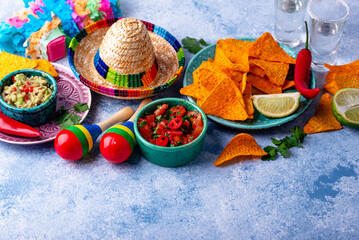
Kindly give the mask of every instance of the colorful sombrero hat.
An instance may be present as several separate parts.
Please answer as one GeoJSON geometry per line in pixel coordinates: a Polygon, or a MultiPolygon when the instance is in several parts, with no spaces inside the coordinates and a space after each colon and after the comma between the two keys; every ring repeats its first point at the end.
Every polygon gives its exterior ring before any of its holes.
{"type": "Polygon", "coordinates": [[[87,26],[76,35],[72,40],[70,44],[68,57],[71,68],[75,75],[81,82],[94,91],[107,96],[123,99],[140,99],[154,95],[168,88],[179,79],[183,69],[185,61],[183,50],[180,44],[172,35],[162,28],[149,23],[133,18],[115,18],[113,19],[104,19],[87,26]]]}

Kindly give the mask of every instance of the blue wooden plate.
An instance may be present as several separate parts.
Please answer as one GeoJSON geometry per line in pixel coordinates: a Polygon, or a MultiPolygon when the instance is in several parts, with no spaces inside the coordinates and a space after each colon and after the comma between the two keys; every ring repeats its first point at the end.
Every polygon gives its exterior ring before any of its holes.
{"type": "MultiPolygon", "coordinates": [[[[261,114],[256,110],[254,111],[253,119],[249,119],[245,121],[232,121],[221,118],[216,116],[208,115],[208,118],[217,123],[227,126],[240,129],[262,129],[274,127],[279,126],[292,120],[296,118],[301,114],[308,108],[312,101],[311,99],[307,99],[301,96],[299,106],[297,110],[292,114],[286,117],[280,118],[269,118],[261,114]]],[[[215,55],[216,48],[216,44],[213,44],[199,51],[189,62],[185,73],[183,82],[183,86],[189,85],[193,83],[193,72],[201,65],[203,61],[206,61],[210,58],[214,59],[215,55]]],[[[296,59],[297,52],[291,48],[280,43],[279,44],[283,50],[296,59]]],[[[315,88],[316,84],[315,75],[311,69],[310,80],[310,88],[315,88]]],[[[240,38],[240,40],[251,41],[255,41],[255,38],[240,38]]],[[[196,99],[188,96],[189,101],[196,103],[196,99]]],[[[293,89],[285,92],[293,92],[297,90],[293,89]]]]}

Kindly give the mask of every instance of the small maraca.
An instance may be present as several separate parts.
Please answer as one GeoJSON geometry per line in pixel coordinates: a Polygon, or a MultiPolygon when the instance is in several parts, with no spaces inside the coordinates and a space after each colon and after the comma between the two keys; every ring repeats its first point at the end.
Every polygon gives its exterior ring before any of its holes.
{"type": "Polygon", "coordinates": [[[133,122],[139,110],[152,101],[151,99],[147,98],[142,101],[133,116],[126,122],[119,125],[116,125],[107,130],[101,139],[100,144],[100,150],[103,157],[107,160],[114,163],[120,163],[128,159],[131,155],[133,151],[135,144],[134,126],[133,122]]]}
{"type": "Polygon", "coordinates": [[[78,160],[87,154],[92,148],[93,144],[101,133],[110,127],[119,122],[127,120],[134,112],[131,107],[125,107],[119,111],[111,117],[95,125],[74,125],[60,131],[56,136],[54,146],[57,153],[60,157],[66,160],[73,161],[78,160]]]}

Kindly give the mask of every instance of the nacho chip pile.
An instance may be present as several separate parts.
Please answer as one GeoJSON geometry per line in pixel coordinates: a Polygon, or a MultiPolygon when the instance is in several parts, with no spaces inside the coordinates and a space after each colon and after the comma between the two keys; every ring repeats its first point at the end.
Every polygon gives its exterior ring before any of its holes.
{"type": "Polygon", "coordinates": [[[332,98],[328,93],[325,93],[321,98],[316,113],[308,122],[305,126],[304,128],[304,132],[308,134],[318,133],[320,132],[336,130],[342,129],[342,125],[336,120],[332,112],[331,106],[332,98]]]}
{"type": "Polygon", "coordinates": [[[359,60],[357,60],[349,64],[334,66],[328,64],[324,64],[324,66],[328,68],[329,72],[326,77],[326,82],[323,87],[324,89],[333,95],[338,91],[341,89],[346,88],[359,88],[359,60]]]}
{"type": "Polygon", "coordinates": [[[48,60],[42,59],[34,60],[22,57],[12,54],[5,52],[1,52],[0,55],[0,80],[8,74],[14,71],[24,69],[36,69],[44,71],[56,78],[58,77],[58,74],[53,66],[48,60]]]}
{"type": "Polygon", "coordinates": [[[260,158],[268,153],[261,149],[255,140],[251,135],[245,133],[241,133],[232,138],[220,155],[214,163],[217,166],[223,163],[228,161],[253,159],[256,158],[260,158]]]}
{"type": "Polygon", "coordinates": [[[286,89],[294,86],[294,81],[290,81],[286,80],[290,64],[295,64],[296,60],[285,52],[272,37],[270,33],[266,32],[254,42],[232,39],[218,40],[214,59],[210,59],[202,63],[193,73],[193,84],[185,87],[180,90],[181,94],[190,96],[197,99],[197,105],[207,114],[217,116],[228,120],[241,121],[253,118],[254,109],[250,97],[254,94],[261,94],[265,93],[270,94],[281,93],[286,89]]]}

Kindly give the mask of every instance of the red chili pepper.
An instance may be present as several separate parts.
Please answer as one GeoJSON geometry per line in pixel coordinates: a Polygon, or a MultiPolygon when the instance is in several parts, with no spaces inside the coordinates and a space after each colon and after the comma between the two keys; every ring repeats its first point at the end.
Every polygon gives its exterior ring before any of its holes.
{"type": "Polygon", "coordinates": [[[310,50],[308,48],[308,28],[307,23],[305,20],[306,32],[306,41],[305,48],[300,51],[297,56],[296,60],[295,71],[294,80],[296,89],[301,93],[301,95],[308,99],[311,99],[317,96],[321,90],[320,88],[309,89],[309,79],[311,66],[311,62],[312,58],[310,50]]]}
{"type": "Polygon", "coordinates": [[[183,134],[183,132],[181,131],[167,131],[166,133],[171,136],[182,136],[183,134]]]}
{"type": "Polygon", "coordinates": [[[42,135],[39,131],[23,123],[17,121],[1,113],[0,114],[0,132],[3,132],[8,134],[20,136],[25,137],[38,137],[42,135]]]}
{"type": "Polygon", "coordinates": [[[166,146],[168,143],[168,137],[164,135],[162,135],[156,139],[156,145],[161,146],[166,146]]]}
{"type": "Polygon", "coordinates": [[[169,122],[168,127],[173,130],[179,129],[182,125],[183,121],[181,117],[177,117],[173,119],[169,122]]]}

